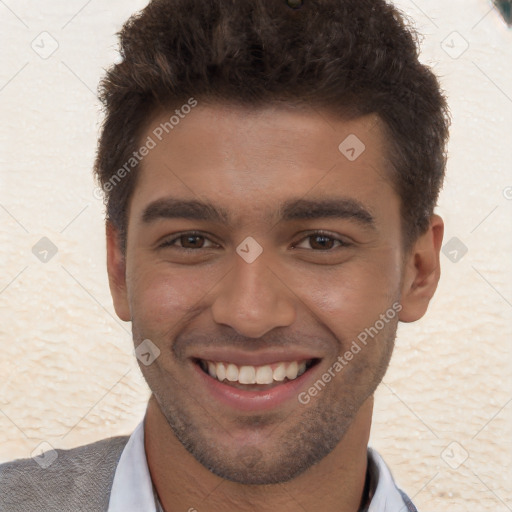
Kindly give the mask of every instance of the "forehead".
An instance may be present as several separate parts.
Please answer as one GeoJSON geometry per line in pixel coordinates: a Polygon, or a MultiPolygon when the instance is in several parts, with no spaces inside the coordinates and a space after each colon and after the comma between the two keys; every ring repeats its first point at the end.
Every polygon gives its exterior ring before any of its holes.
{"type": "Polygon", "coordinates": [[[364,202],[383,194],[394,195],[390,177],[392,170],[387,158],[387,147],[382,123],[377,116],[371,115],[351,120],[343,120],[330,115],[326,112],[298,110],[271,107],[255,110],[223,105],[199,105],[185,115],[171,117],[175,112],[162,112],[152,118],[141,138],[143,142],[152,140],[152,148],[141,162],[136,189],[132,198],[134,207],[139,209],[150,202],[169,196],[191,199],[205,199],[223,205],[222,209],[242,219],[265,215],[270,216],[291,198],[342,196],[364,202]]]}

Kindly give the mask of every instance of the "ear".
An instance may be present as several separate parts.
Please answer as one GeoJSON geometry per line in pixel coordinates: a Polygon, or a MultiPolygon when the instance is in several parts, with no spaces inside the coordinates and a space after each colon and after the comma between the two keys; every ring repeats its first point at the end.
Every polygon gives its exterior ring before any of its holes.
{"type": "Polygon", "coordinates": [[[403,322],[412,322],[418,320],[424,315],[437,287],[440,277],[440,252],[444,231],[444,222],[438,215],[432,215],[428,230],[418,238],[406,257],[402,288],[401,299],[402,310],[400,311],[399,320],[403,322]]]}
{"type": "Polygon", "coordinates": [[[119,232],[111,222],[107,221],[106,228],[107,254],[107,269],[110,289],[115,310],[120,319],[124,321],[130,321],[131,317],[128,298],[126,282],[126,263],[124,254],[122,253],[119,232]]]}

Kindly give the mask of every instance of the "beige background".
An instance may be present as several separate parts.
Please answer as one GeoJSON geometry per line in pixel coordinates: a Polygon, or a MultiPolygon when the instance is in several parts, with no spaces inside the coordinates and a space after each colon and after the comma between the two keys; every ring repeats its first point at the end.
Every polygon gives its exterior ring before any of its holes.
{"type": "MultiPolygon", "coordinates": [[[[115,33],[129,15],[146,4],[141,0],[53,0],[49,2],[6,0],[0,2],[0,106],[2,111],[0,161],[0,461],[29,456],[42,441],[56,447],[71,447],[111,435],[130,433],[143,416],[148,391],[134,360],[129,325],[117,320],[107,285],[102,203],[93,196],[92,166],[100,116],[95,90],[104,68],[116,57],[115,33]],[[48,237],[59,251],[47,264],[36,258],[31,249],[43,237],[48,237]],[[50,57],[46,53],[58,44],[58,48],[50,57]]],[[[447,225],[445,242],[456,236],[469,250],[456,264],[443,254],[443,280],[427,317],[414,325],[401,325],[391,368],[377,394],[372,444],[382,452],[398,481],[422,511],[512,511],[512,331],[512,157],[510,135],[512,127],[512,34],[488,1],[401,0],[397,3],[412,17],[423,35],[422,59],[434,66],[449,97],[453,118],[448,176],[438,209],[447,225]]]]}

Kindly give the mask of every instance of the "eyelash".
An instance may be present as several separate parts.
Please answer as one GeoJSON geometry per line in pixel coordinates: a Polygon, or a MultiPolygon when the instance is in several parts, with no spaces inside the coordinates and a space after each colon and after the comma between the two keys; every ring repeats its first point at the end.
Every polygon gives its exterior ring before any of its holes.
{"type": "Polygon", "coordinates": [[[339,244],[338,246],[330,249],[321,250],[309,249],[305,250],[311,250],[317,252],[331,252],[335,250],[349,247],[354,245],[346,240],[347,239],[337,237],[328,232],[323,231],[319,230],[315,231],[309,233],[301,238],[298,242],[294,244],[294,246],[303,241],[310,238],[317,236],[321,236],[330,239],[339,244]]]}
{"type": "MultiPolygon", "coordinates": [[[[193,249],[176,246],[174,243],[182,237],[184,236],[188,236],[192,237],[196,236],[198,237],[202,237],[209,240],[209,238],[204,234],[200,232],[196,232],[192,231],[193,232],[186,232],[180,233],[176,235],[171,239],[166,240],[158,246],[161,248],[172,247],[182,250],[187,251],[197,251],[205,248],[193,249]]],[[[214,243],[216,242],[211,242],[214,243]]]]}
{"type": "MultiPolygon", "coordinates": [[[[337,247],[323,250],[305,249],[317,252],[333,252],[336,248],[339,249],[349,247],[353,245],[345,240],[334,236],[327,232],[319,230],[311,232],[304,236],[293,245],[295,246],[307,239],[317,236],[322,236],[340,244],[337,247]]],[[[171,239],[166,240],[158,246],[161,248],[167,248],[172,247],[180,250],[193,252],[203,249],[210,249],[211,247],[195,249],[180,247],[174,243],[184,236],[188,236],[195,237],[193,236],[201,237],[215,244],[215,242],[211,241],[206,235],[200,232],[193,232],[186,232],[176,235],[171,239]]]]}

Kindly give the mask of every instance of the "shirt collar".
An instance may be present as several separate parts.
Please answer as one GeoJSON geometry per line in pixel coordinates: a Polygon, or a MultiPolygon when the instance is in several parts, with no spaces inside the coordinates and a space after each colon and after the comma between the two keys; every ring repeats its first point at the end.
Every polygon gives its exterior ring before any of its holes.
{"type": "MultiPolygon", "coordinates": [[[[144,447],[144,420],[136,428],[130,437],[121,455],[115,474],[109,504],[108,512],[138,512],[142,510],[149,512],[158,512],[144,447]]],[[[395,483],[389,469],[379,454],[373,448],[368,448],[369,469],[372,473],[371,477],[373,484],[371,503],[368,508],[368,512],[404,512],[408,510],[400,492],[395,483]]]]}
{"type": "Polygon", "coordinates": [[[144,440],[144,420],[136,428],[130,437],[121,455],[114,477],[110,498],[108,512],[138,512],[142,511],[153,512],[157,512],[153,491],[153,487],[145,453],[144,440]]]}
{"type": "Polygon", "coordinates": [[[373,471],[376,482],[371,502],[368,508],[368,512],[406,512],[408,509],[396,484],[389,469],[384,461],[377,451],[369,447],[368,449],[369,471],[373,471]]]}

